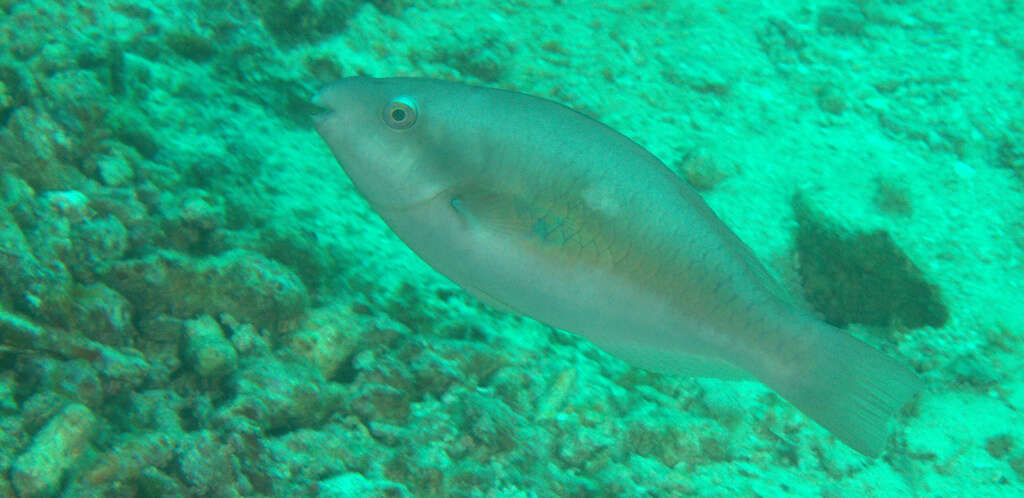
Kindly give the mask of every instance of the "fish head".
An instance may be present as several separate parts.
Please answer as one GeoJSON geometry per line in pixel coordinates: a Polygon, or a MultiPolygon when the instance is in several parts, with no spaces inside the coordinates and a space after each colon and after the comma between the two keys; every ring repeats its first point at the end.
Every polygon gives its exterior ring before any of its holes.
{"type": "Polygon", "coordinates": [[[459,183],[466,173],[458,168],[456,144],[458,138],[450,135],[453,121],[458,120],[459,112],[440,92],[436,84],[428,85],[422,80],[399,78],[383,79],[352,77],[342,79],[322,89],[313,99],[313,103],[324,110],[313,118],[317,130],[358,190],[378,212],[409,207],[435,198],[442,192],[459,183]]]}

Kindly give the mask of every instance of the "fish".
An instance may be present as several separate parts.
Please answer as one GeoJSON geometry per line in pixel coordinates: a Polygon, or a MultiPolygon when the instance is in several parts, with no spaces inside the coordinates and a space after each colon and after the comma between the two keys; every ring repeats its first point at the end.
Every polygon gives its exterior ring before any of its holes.
{"type": "Polygon", "coordinates": [[[651,153],[622,134],[566,106],[524,93],[423,78],[347,77],[323,87],[311,101],[321,111],[313,116],[313,125],[361,196],[399,238],[432,268],[484,302],[587,338],[600,348],[634,366],[663,374],[758,379],[843,443],[867,457],[877,457],[885,448],[893,417],[924,385],[913,369],[823,321],[797,305],[746,244],[720,220],[699,194],[651,153]]]}

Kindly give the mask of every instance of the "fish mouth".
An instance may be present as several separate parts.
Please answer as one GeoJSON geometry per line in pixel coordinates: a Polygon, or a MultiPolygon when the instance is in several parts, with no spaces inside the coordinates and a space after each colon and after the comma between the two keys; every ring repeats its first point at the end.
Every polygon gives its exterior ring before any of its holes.
{"type": "Polygon", "coordinates": [[[311,118],[316,128],[320,129],[326,121],[336,114],[336,111],[324,101],[324,94],[328,88],[325,88],[314,95],[310,102],[313,112],[311,118]]]}

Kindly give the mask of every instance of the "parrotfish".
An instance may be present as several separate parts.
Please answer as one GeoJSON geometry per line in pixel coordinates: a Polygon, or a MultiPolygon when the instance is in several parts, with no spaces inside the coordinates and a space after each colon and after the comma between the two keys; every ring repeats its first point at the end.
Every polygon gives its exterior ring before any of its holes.
{"type": "Polygon", "coordinates": [[[582,336],[627,363],[659,373],[721,377],[754,376],[854,450],[871,457],[881,454],[889,435],[889,420],[923,385],[912,369],[794,305],[781,285],[690,186],[644,148],[609,127],[558,103],[520,93],[428,79],[351,77],[326,86],[312,100],[323,112],[314,116],[316,129],[362,196],[395,234],[429,265],[484,302],[582,336]]]}

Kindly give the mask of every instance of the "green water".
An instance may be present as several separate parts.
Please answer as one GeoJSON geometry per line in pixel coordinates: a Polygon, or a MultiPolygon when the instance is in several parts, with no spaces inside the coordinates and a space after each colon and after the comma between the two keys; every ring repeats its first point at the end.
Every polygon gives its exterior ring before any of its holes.
{"type": "Polygon", "coordinates": [[[1012,1],[618,1],[482,2],[426,1],[0,1],[0,496],[708,496],[1024,496],[1024,164],[1024,6],[1012,1]],[[489,307],[437,274],[405,247],[360,197],[313,128],[311,98],[325,83],[352,75],[426,77],[515,90],[560,102],[609,125],[648,149],[693,186],[779,280],[799,304],[915,369],[928,385],[893,421],[886,451],[876,460],[858,455],[759,382],[663,376],[629,366],[574,335],[489,307]]]}

